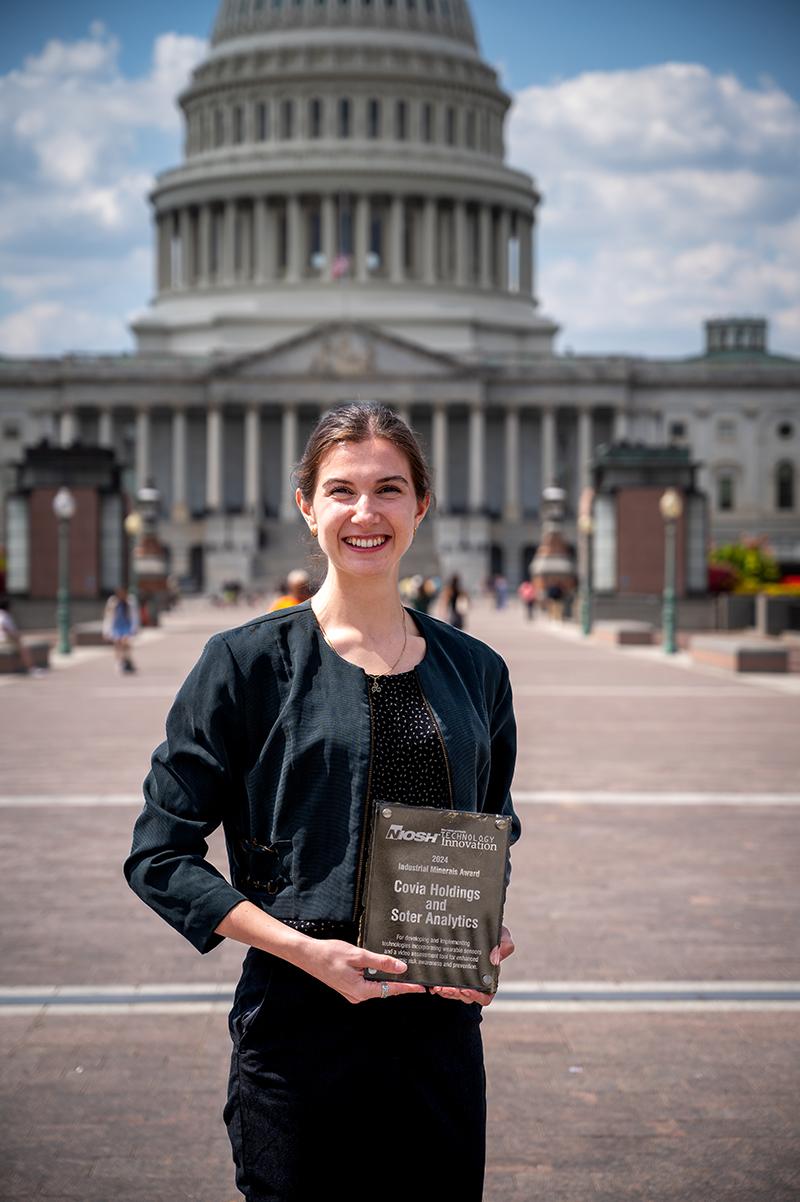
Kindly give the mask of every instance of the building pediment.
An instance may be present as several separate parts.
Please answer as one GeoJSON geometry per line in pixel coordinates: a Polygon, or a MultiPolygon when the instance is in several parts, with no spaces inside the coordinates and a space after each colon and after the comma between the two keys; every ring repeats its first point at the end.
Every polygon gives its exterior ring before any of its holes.
{"type": "Polygon", "coordinates": [[[251,352],[216,365],[212,372],[214,378],[240,381],[269,380],[292,378],[364,381],[395,378],[448,379],[465,374],[465,367],[457,360],[361,323],[331,323],[311,330],[262,352],[251,352]]]}

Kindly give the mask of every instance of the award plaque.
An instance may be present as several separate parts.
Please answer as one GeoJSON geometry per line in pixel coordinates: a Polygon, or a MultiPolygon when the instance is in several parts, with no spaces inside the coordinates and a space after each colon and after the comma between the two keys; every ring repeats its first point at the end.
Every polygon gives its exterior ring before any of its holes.
{"type": "Polygon", "coordinates": [[[407,963],[408,971],[401,976],[369,969],[363,974],[369,980],[398,980],[412,983],[474,989],[488,993],[497,992],[498,967],[489,961],[490,952],[500,941],[511,820],[503,816],[378,802],[373,811],[358,943],[376,953],[393,955],[407,963]]]}

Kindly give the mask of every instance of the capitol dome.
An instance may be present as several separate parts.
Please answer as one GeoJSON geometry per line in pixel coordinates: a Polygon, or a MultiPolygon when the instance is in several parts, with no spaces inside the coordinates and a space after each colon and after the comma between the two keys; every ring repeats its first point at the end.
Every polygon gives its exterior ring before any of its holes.
{"type": "Polygon", "coordinates": [[[211,39],[214,46],[226,41],[265,33],[270,34],[285,30],[334,29],[379,29],[384,33],[397,31],[418,33],[428,36],[452,38],[477,49],[475,32],[466,0],[277,0],[222,0],[211,39]]]}
{"type": "Polygon", "coordinates": [[[534,290],[533,235],[538,196],[530,177],[505,165],[504,125],[510,102],[492,69],[481,57],[466,0],[222,0],[208,51],[179,100],[185,123],[184,162],[160,175],[152,197],[156,230],[156,296],[133,326],[140,349],[184,354],[237,352],[268,347],[327,321],[369,322],[427,348],[480,362],[550,352],[555,326],[539,314],[534,290]]]}

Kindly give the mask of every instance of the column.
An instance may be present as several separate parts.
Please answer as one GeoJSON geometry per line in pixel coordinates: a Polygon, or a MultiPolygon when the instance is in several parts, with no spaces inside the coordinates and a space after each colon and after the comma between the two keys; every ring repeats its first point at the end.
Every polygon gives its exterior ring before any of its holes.
{"type": "Polygon", "coordinates": [[[204,204],[199,207],[198,222],[198,262],[196,266],[197,282],[201,287],[207,287],[210,281],[210,250],[211,228],[211,212],[209,204],[204,204]]]}
{"type": "Polygon", "coordinates": [[[170,229],[171,215],[161,213],[157,217],[157,288],[159,292],[168,290],[171,284],[170,261],[170,229]]]}
{"type": "Polygon", "coordinates": [[[521,213],[518,218],[519,238],[520,270],[520,292],[527,296],[532,295],[533,289],[532,236],[532,221],[528,213],[521,213]]]}
{"type": "Polygon", "coordinates": [[[261,479],[261,411],[258,405],[250,405],[245,414],[245,509],[256,518],[261,518],[262,508],[261,479]]]}
{"type": "Polygon", "coordinates": [[[546,406],[541,409],[541,445],[540,449],[541,457],[541,487],[544,489],[556,483],[556,463],[555,459],[556,441],[556,425],[555,412],[552,406],[546,406]]]}
{"type": "Polygon", "coordinates": [[[475,404],[470,408],[469,425],[469,510],[474,513],[481,513],[485,508],[485,414],[482,404],[475,404]]]}
{"type": "Polygon", "coordinates": [[[614,409],[613,432],[613,441],[617,442],[627,439],[629,435],[629,416],[626,410],[620,406],[614,409]]]}
{"type": "Polygon", "coordinates": [[[253,278],[253,266],[254,262],[253,249],[253,236],[254,206],[251,204],[244,208],[239,214],[241,229],[240,249],[241,259],[239,266],[239,278],[246,283],[250,282],[253,278]]]}
{"type": "Polygon", "coordinates": [[[287,282],[299,282],[302,266],[301,227],[301,212],[299,198],[295,195],[289,195],[286,200],[287,240],[287,271],[286,278],[287,282]]]}
{"type": "Polygon", "coordinates": [[[455,251],[455,286],[467,286],[467,235],[466,206],[464,201],[456,199],[454,203],[454,229],[455,251]]]}
{"type": "Polygon", "coordinates": [[[326,194],[321,197],[321,247],[325,260],[321,278],[330,282],[333,278],[333,265],[336,254],[336,235],[334,197],[330,194],[326,194]]]}
{"type": "Polygon", "coordinates": [[[284,405],[282,416],[282,466],[281,477],[284,482],[284,492],[281,502],[280,516],[283,521],[291,522],[295,520],[298,512],[294,496],[294,490],[291,484],[291,474],[295,466],[297,455],[298,430],[297,411],[292,405],[284,405]]]}
{"type": "Polygon", "coordinates": [[[184,288],[190,288],[194,281],[196,268],[193,259],[192,228],[191,210],[187,205],[180,210],[179,222],[181,254],[182,277],[179,284],[184,288]]]}
{"type": "Polygon", "coordinates": [[[491,242],[492,232],[491,209],[490,205],[481,205],[479,212],[480,275],[480,287],[487,290],[492,287],[491,268],[491,242]]]}
{"type": "Polygon", "coordinates": [[[178,522],[188,521],[187,482],[187,421],[185,409],[177,408],[172,411],[172,520],[178,522]]]}
{"type": "Polygon", "coordinates": [[[497,229],[497,253],[498,275],[497,287],[502,291],[507,291],[509,286],[509,277],[508,266],[510,231],[510,212],[504,208],[500,211],[497,229]]]}
{"type": "Polygon", "coordinates": [[[255,257],[255,277],[257,282],[263,282],[273,279],[275,275],[274,236],[273,225],[267,199],[259,196],[254,202],[253,215],[253,230],[255,257]]]}
{"type": "MultiPolygon", "coordinates": [[[[711,410],[702,406],[693,410],[690,440],[692,459],[698,463],[697,479],[697,487],[708,494],[712,511],[716,510],[717,500],[715,481],[712,477],[711,467],[712,453],[711,410]]],[[[735,495],[733,500],[737,509],[739,504],[739,497],[735,495]]]]}
{"type": "Polygon", "coordinates": [[[62,447],[66,447],[71,445],[76,441],[77,435],[77,422],[74,410],[68,409],[61,412],[59,416],[59,442],[62,447]]]}
{"type": "Polygon", "coordinates": [[[224,208],[224,213],[222,243],[222,265],[221,277],[224,283],[233,283],[235,279],[235,253],[236,231],[236,201],[226,201],[224,208]]]}
{"type": "Polygon", "coordinates": [[[147,483],[151,473],[150,463],[151,439],[150,410],[145,408],[139,408],[136,414],[135,474],[137,489],[144,487],[147,483]]]}
{"type": "Polygon", "coordinates": [[[592,427],[592,411],[590,407],[580,407],[578,411],[578,491],[591,486],[592,481],[591,474],[591,461],[593,448],[592,427]]]}
{"type": "Polygon", "coordinates": [[[389,269],[391,283],[402,283],[404,279],[403,262],[403,243],[404,201],[402,196],[393,196],[391,203],[389,241],[389,269]]]}
{"type": "Polygon", "coordinates": [[[435,285],[437,281],[436,261],[436,237],[437,203],[436,199],[432,197],[427,197],[424,203],[422,236],[423,240],[423,282],[428,285],[435,285]]]}
{"type": "Polygon", "coordinates": [[[504,515],[505,521],[518,521],[520,517],[519,466],[520,440],[519,414],[517,409],[508,408],[505,413],[504,431],[505,435],[505,494],[504,515]]]}
{"type": "Polygon", "coordinates": [[[100,446],[106,448],[113,448],[114,444],[113,421],[113,411],[109,408],[104,408],[99,411],[98,427],[98,441],[100,446]]]}
{"type": "Polygon", "coordinates": [[[434,484],[439,510],[444,513],[448,509],[447,492],[447,411],[443,405],[436,405],[433,410],[432,433],[432,452],[434,475],[434,484]]]}
{"type": "Polygon", "coordinates": [[[206,436],[207,443],[206,460],[206,509],[213,513],[219,512],[222,504],[222,486],[223,448],[222,444],[223,432],[223,419],[221,407],[216,406],[209,409],[207,413],[206,436]]]}
{"type": "Polygon", "coordinates": [[[369,277],[367,258],[369,251],[369,229],[370,203],[368,195],[358,195],[356,199],[355,216],[354,246],[355,256],[355,276],[358,282],[366,282],[369,277]]]}

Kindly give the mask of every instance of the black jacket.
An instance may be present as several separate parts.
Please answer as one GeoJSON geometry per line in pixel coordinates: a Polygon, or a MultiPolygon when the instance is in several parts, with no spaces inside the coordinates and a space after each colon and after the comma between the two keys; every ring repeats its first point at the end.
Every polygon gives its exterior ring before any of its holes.
{"type": "MultiPolygon", "coordinates": [[[[357,889],[363,851],[371,743],[371,709],[364,670],[339,657],[327,644],[308,601],[213,636],[176,696],[166,722],[166,740],[155,750],[144,786],[145,805],[135,824],[132,849],[124,865],[125,876],[136,893],[203,953],[222,942],[215,929],[234,905],[247,898],[277,918],[354,920],[358,908],[357,889]],[[232,885],[206,859],[207,837],[221,822],[224,826],[232,885]]],[[[444,740],[454,809],[507,814],[512,820],[512,842],[521,829],[509,795],[516,754],[516,731],[508,672],[503,659],[483,642],[423,613],[410,611],[425,638],[428,650],[415,671],[444,740]]]]}

